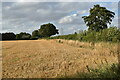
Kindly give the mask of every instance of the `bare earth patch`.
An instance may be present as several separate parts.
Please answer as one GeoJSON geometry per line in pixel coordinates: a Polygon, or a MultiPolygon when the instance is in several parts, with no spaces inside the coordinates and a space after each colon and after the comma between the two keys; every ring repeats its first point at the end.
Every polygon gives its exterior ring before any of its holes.
{"type": "Polygon", "coordinates": [[[68,75],[68,76],[76,74],[78,72],[88,72],[87,68],[86,66],[94,68],[101,67],[103,67],[103,64],[107,65],[110,64],[114,63],[118,63],[117,53],[116,52],[117,48],[117,44],[100,43],[96,43],[96,44],[91,46],[91,44],[89,43],[72,41],[68,41],[62,40],[62,43],[61,43],[57,40],[26,40],[22,41],[3,41],[2,44],[2,54],[3,58],[2,67],[2,77],[5,78],[53,78],[58,77],[64,75],[68,75]]]}

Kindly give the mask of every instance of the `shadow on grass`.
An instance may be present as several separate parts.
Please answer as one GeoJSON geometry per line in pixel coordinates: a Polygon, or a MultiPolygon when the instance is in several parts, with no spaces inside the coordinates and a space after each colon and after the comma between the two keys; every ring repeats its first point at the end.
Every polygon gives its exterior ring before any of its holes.
{"type": "Polygon", "coordinates": [[[76,74],[68,76],[65,75],[63,76],[58,77],[60,78],[62,78],[57,80],[62,80],[63,77],[64,78],[82,78],[80,80],[82,79],[87,80],[85,79],[92,80],[101,80],[105,79],[114,80],[120,80],[120,70],[117,64],[112,64],[110,67],[97,69],[90,69],[90,72],[89,73],[85,73],[79,72],[76,74]]]}

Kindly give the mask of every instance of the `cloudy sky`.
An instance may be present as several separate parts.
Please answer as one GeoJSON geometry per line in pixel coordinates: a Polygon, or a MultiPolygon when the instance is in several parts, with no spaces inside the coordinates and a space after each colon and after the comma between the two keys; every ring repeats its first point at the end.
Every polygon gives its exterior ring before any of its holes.
{"type": "Polygon", "coordinates": [[[2,28],[0,31],[1,32],[15,32],[13,33],[26,32],[31,33],[32,31],[40,28],[40,25],[47,23],[52,23],[61,31],[63,28],[63,34],[68,34],[76,32],[80,30],[86,30],[87,28],[82,18],[82,16],[90,15],[89,14],[89,9],[93,7],[96,4],[101,4],[99,5],[107,8],[107,9],[112,11],[116,14],[114,19],[113,20],[112,24],[109,26],[118,26],[118,3],[116,2],[23,2],[23,0],[19,0],[19,2],[2,2],[2,11],[0,9],[0,13],[1,11],[2,13],[2,20],[0,20],[0,25],[2,22],[2,28]]]}

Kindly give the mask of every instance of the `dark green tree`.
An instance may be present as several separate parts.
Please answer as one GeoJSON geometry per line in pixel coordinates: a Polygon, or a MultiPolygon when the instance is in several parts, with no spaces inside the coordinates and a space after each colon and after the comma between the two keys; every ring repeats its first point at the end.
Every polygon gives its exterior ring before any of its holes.
{"type": "Polygon", "coordinates": [[[39,30],[39,34],[43,37],[49,37],[56,34],[59,34],[58,30],[56,28],[52,23],[47,23],[49,24],[45,24],[41,25],[40,29],[39,30]]]}
{"type": "Polygon", "coordinates": [[[112,20],[114,17],[115,13],[106,9],[105,7],[101,7],[100,5],[94,5],[94,7],[90,9],[90,13],[89,16],[85,16],[81,17],[85,20],[84,21],[89,28],[87,29],[90,31],[99,31],[103,29],[106,29],[108,24],[111,24],[112,20]]]}
{"type": "Polygon", "coordinates": [[[2,40],[15,40],[16,35],[12,32],[8,32],[0,34],[2,35],[2,40]]]}
{"type": "Polygon", "coordinates": [[[31,36],[30,34],[25,32],[20,32],[22,33],[16,34],[16,39],[21,40],[29,40],[31,36]]]}
{"type": "Polygon", "coordinates": [[[31,39],[36,39],[41,38],[41,37],[38,30],[34,30],[32,33],[31,39]]]}
{"type": "Polygon", "coordinates": [[[2,41],[2,34],[0,32],[0,41],[2,41]]]}

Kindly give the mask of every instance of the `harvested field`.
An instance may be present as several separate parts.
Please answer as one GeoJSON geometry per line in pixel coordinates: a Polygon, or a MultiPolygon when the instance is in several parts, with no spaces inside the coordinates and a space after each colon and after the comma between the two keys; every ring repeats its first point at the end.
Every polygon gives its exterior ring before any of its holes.
{"type": "Polygon", "coordinates": [[[117,50],[117,44],[115,43],[97,43],[93,44],[85,42],[72,41],[62,40],[20,40],[17,41],[3,41],[2,44],[2,52],[3,60],[2,65],[3,63],[2,70],[3,73],[2,77],[5,78],[52,78],[68,75],[68,76],[73,75],[79,72],[89,72],[87,68],[87,66],[90,68],[96,68],[101,67],[101,68],[105,65],[109,65],[113,63],[118,63],[117,50]]]}

